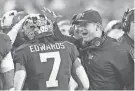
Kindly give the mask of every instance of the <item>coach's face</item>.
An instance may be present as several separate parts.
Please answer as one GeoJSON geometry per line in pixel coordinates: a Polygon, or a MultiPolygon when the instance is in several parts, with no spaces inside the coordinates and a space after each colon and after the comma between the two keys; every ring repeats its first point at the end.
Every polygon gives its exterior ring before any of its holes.
{"type": "Polygon", "coordinates": [[[75,27],[77,28],[79,32],[78,31],[79,36],[81,36],[83,40],[84,41],[88,42],[95,38],[96,37],[101,37],[102,33],[98,26],[98,24],[94,23],[86,23],[88,24],[78,25],[75,27]]]}

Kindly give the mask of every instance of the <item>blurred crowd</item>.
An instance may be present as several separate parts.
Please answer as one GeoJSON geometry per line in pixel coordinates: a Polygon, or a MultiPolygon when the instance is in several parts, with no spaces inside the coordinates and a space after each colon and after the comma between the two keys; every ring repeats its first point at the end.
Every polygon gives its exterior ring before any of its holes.
{"type": "Polygon", "coordinates": [[[110,20],[121,19],[124,12],[127,8],[133,8],[134,6],[134,0],[0,0],[0,16],[1,16],[6,12],[13,9],[17,9],[19,12],[19,10],[23,10],[29,13],[41,13],[41,11],[42,7],[46,7],[50,9],[55,11],[57,14],[61,14],[63,16],[63,20],[64,19],[72,20],[71,19],[73,15],[73,14],[82,12],[82,11],[90,9],[94,9],[98,11],[101,15],[103,19],[103,26],[105,27],[106,25],[110,20]]]}

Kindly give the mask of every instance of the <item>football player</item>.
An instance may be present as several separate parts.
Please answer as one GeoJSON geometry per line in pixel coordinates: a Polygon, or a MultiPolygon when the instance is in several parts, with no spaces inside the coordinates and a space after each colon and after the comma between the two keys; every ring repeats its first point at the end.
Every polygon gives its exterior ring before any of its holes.
{"type": "MultiPolygon", "coordinates": [[[[3,72],[3,71],[5,68],[6,67],[3,68],[3,66],[6,66],[1,64],[3,64],[3,61],[2,61],[6,55],[7,55],[11,48],[11,43],[10,39],[6,34],[2,33],[0,33],[0,43],[1,41],[0,46],[0,73],[3,73],[1,75],[2,79],[2,83],[4,83],[3,86],[5,86],[4,84],[7,82],[6,79],[4,79],[5,76],[9,74],[11,74],[7,71],[3,72]]],[[[10,89],[10,87],[6,85],[8,89],[9,87],[10,89]]],[[[9,71],[12,73],[14,71],[9,71]]],[[[12,69],[13,68],[9,69],[12,70],[12,69]]],[[[4,88],[6,87],[2,87],[4,88]]],[[[10,63],[10,62],[9,61],[9,63],[10,63]]],[[[6,68],[6,70],[7,70],[7,69],[6,68]]],[[[13,82],[13,81],[12,80],[12,82],[13,82]]],[[[8,85],[9,85],[9,84],[8,83],[8,85]]],[[[2,89],[2,88],[1,87],[1,89],[2,89]]]]}
{"type": "Polygon", "coordinates": [[[4,85],[0,88],[3,89],[8,90],[13,87],[13,83],[14,67],[13,62],[10,51],[11,49],[12,44],[10,39],[8,35],[4,34],[10,31],[8,30],[12,29],[8,26],[11,26],[11,21],[14,16],[17,12],[15,10],[11,10],[13,11],[6,12],[3,16],[1,20],[1,28],[2,30],[0,36],[1,37],[0,40],[1,44],[0,45],[0,55],[1,53],[0,62],[1,62],[0,65],[0,70],[2,81],[1,80],[1,85],[4,85]]]}
{"type": "Polygon", "coordinates": [[[2,82],[3,84],[3,89],[8,90],[13,87],[13,83],[14,71],[14,67],[13,60],[11,55],[11,51],[12,45],[14,42],[16,38],[17,34],[21,27],[25,19],[25,18],[23,19],[11,29],[10,26],[11,28],[11,24],[8,23],[11,23],[11,20],[9,19],[13,18],[16,13],[14,10],[9,12],[8,12],[4,14],[1,22],[2,26],[2,29],[4,33],[1,32],[0,37],[1,37],[0,40],[1,43],[0,46],[1,44],[0,49],[0,63],[1,61],[0,68],[1,66],[0,70],[2,74],[2,76],[1,76],[3,80],[2,82]],[[7,35],[5,34],[6,32],[7,34],[7,35]]]}
{"type": "Polygon", "coordinates": [[[125,12],[123,17],[122,20],[122,27],[124,32],[125,32],[122,38],[123,38],[122,41],[121,45],[122,44],[124,44],[122,45],[126,47],[125,48],[129,50],[129,52],[134,60],[135,62],[134,53],[134,33],[135,35],[134,29],[135,31],[134,24],[134,16],[135,8],[131,9],[129,9],[125,12]]]}
{"type": "Polygon", "coordinates": [[[128,32],[128,36],[133,40],[134,40],[134,18],[135,8],[131,9],[129,9],[125,12],[122,20],[123,29],[127,34],[128,32]]]}
{"type": "Polygon", "coordinates": [[[72,75],[78,84],[78,89],[83,89],[85,90],[89,88],[89,82],[85,71],[82,65],[81,64],[79,57],[78,59],[79,54],[76,47],[72,44],[68,42],[59,41],[54,35],[53,30],[53,24],[51,20],[47,19],[47,17],[43,15],[36,14],[32,14],[24,23],[22,27],[22,32],[24,35],[27,41],[28,42],[24,44],[17,48],[15,53],[14,60],[16,69],[15,76],[15,89],[17,90],[21,90],[23,86],[24,81],[26,81],[28,86],[29,91],[30,90],[68,90],[69,88],[69,80],[71,75],[72,75]]]}
{"type": "Polygon", "coordinates": [[[134,60],[134,51],[133,53],[134,49],[134,9],[129,10],[129,8],[124,14],[122,21],[118,20],[113,20],[109,22],[105,29],[105,33],[110,37],[117,40],[117,41],[121,46],[122,47],[127,50],[134,60]]]}

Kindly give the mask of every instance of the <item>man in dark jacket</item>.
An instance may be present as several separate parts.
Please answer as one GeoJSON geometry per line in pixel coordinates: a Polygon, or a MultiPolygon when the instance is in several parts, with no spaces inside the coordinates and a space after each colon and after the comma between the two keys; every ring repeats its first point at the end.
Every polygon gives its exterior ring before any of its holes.
{"type": "Polygon", "coordinates": [[[134,69],[133,60],[131,56],[128,51],[121,47],[116,41],[116,40],[106,36],[103,37],[102,20],[100,14],[95,10],[88,10],[76,16],[78,17],[72,22],[75,26],[75,30],[77,30],[78,34],[81,38],[82,39],[76,39],[73,37],[64,37],[58,33],[58,27],[55,31],[55,34],[58,38],[72,42],[77,46],[80,51],[81,55],[79,56],[81,57],[83,61],[82,62],[87,72],[90,83],[90,89],[95,90],[116,90],[127,89],[131,89],[130,86],[133,86],[134,82],[134,69]]]}
{"type": "Polygon", "coordinates": [[[94,10],[90,10],[85,12],[84,12],[82,16],[77,20],[75,21],[78,28],[83,33],[80,33],[82,37],[84,43],[86,43],[90,41],[92,41],[99,38],[102,41],[95,43],[95,46],[97,46],[97,48],[85,48],[82,54],[83,58],[83,61],[86,67],[86,68],[89,78],[91,85],[91,89],[98,90],[118,90],[126,88],[127,89],[133,84],[134,74],[134,68],[133,61],[130,60],[133,60],[128,51],[123,48],[119,45],[117,43],[114,39],[107,37],[106,36],[102,37],[102,27],[101,29],[102,22],[101,18],[98,12],[94,10]]]}

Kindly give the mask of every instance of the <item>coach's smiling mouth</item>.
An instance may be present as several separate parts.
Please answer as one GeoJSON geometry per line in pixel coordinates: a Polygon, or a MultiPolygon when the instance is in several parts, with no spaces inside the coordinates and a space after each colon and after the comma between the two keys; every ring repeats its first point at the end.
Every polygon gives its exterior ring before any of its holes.
{"type": "Polygon", "coordinates": [[[89,33],[85,30],[86,31],[82,31],[82,35],[84,36],[87,36],[88,34],[89,33]]]}
{"type": "Polygon", "coordinates": [[[89,33],[86,32],[81,34],[83,34],[83,36],[85,36],[89,33]]]}

